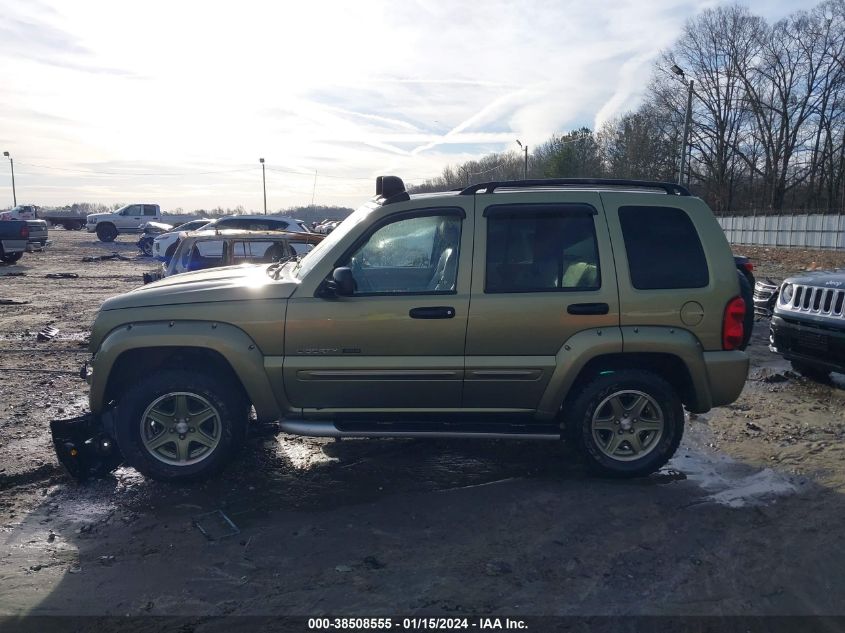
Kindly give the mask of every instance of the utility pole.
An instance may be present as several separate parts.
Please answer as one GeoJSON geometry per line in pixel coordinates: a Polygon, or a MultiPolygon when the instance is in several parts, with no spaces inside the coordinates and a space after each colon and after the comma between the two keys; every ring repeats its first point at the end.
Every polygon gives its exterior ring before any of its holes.
{"type": "Polygon", "coordinates": [[[13,192],[13,206],[17,206],[16,199],[15,181],[14,174],[13,159],[8,151],[4,151],[2,156],[8,157],[10,161],[11,173],[12,186],[13,192]]]}
{"type": "Polygon", "coordinates": [[[523,146],[519,139],[516,139],[516,143],[523,149],[524,153],[524,179],[527,180],[528,172],[528,145],[523,146]]]}
{"type": "MultiPolygon", "coordinates": [[[[689,133],[691,121],[691,115],[692,101],[694,89],[694,81],[690,79],[688,85],[688,92],[683,137],[680,158],[680,164],[678,178],[678,185],[684,185],[684,175],[687,164],[687,146],[689,139],[689,133]]],[[[672,72],[682,78],[682,82],[685,78],[685,72],[678,66],[674,63],[671,68],[672,72]]]]}
{"type": "Polygon", "coordinates": [[[317,176],[318,174],[316,169],[315,171],[314,181],[313,184],[312,193],[311,206],[313,210],[315,197],[317,180],[317,176]]]}
{"type": "Polygon", "coordinates": [[[262,178],[263,190],[264,210],[264,214],[267,215],[267,210],[266,187],[265,162],[264,157],[259,159],[262,169],[262,178]]]}

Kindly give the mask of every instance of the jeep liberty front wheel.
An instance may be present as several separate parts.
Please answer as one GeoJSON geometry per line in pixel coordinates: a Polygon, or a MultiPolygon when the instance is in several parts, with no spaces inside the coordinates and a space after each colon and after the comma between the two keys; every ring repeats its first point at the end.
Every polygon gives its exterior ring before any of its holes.
{"type": "Polygon", "coordinates": [[[683,434],[684,417],[681,402],[674,390],[663,378],[649,371],[637,370],[621,370],[598,376],[585,386],[567,412],[567,423],[574,424],[579,445],[591,470],[601,475],[615,477],[638,477],[654,473],[674,455],[683,434]]]}
{"type": "Polygon", "coordinates": [[[138,383],[129,389],[119,403],[117,437],[118,443],[128,463],[147,476],[157,480],[178,481],[202,479],[222,469],[243,440],[246,427],[248,410],[239,394],[224,381],[214,376],[192,371],[170,370],[158,373],[138,383]]]}

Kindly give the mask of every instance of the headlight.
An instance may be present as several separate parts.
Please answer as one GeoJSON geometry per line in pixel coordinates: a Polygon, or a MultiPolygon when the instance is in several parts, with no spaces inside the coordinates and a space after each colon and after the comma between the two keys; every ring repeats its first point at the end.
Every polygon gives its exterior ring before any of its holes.
{"type": "Polygon", "coordinates": [[[784,284],[781,289],[780,293],[780,297],[781,303],[785,304],[789,304],[792,300],[793,297],[794,287],[792,284],[784,284]]]}

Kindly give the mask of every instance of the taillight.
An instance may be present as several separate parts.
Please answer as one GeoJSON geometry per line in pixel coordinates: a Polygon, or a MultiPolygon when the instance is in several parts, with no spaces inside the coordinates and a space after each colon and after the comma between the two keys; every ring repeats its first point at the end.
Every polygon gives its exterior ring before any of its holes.
{"type": "Polygon", "coordinates": [[[24,224],[21,229],[20,233],[20,237],[26,239],[28,238],[30,233],[28,225],[24,224]]]}
{"type": "Polygon", "coordinates": [[[724,312],[722,333],[723,350],[733,350],[738,348],[742,343],[744,335],[744,319],[746,311],[745,301],[740,297],[735,297],[728,302],[724,312]]]}
{"type": "Polygon", "coordinates": [[[752,273],[753,273],[754,267],[753,263],[750,261],[748,261],[744,263],[743,262],[742,266],[747,272],[752,273]]]}

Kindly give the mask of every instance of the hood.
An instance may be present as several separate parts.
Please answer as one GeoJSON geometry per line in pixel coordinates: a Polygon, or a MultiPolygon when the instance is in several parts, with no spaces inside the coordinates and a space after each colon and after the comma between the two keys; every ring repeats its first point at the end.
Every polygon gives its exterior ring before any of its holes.
{"type": "Polygon", "coordinates": [[[103,218],[110,217],[114,214],[110,213],[95,213],[93,214],[89,214],[86,216],[86,220],[90,222],[92,220],[98,220],[103,218]]]}
{"type": "Polygon", "coordinates": [[[809,286],[826,287],[837,289],[845,289],[845,269],[838,269],[829,271],[811,271],[792,276],[786,279],[784,283],[796,284],[809,286]]]}
{"type": "Polygon", "coordinates": [[[267,265],[240,265],[180,274],[157,281],[105,301],[100,310],[109,310],[195,303],[245,301],[289,298],[297,286],[297,282],[287,279],[273,280],[266,273],[267,265]]]}
{"type": "Polygon", "coordinates": [[[156,222],[148,222],[143,226],[144,232],[150,234],[150,233],[159,234],[171,231],[174,227],[170,224],[160,222],[156,222]]]}

